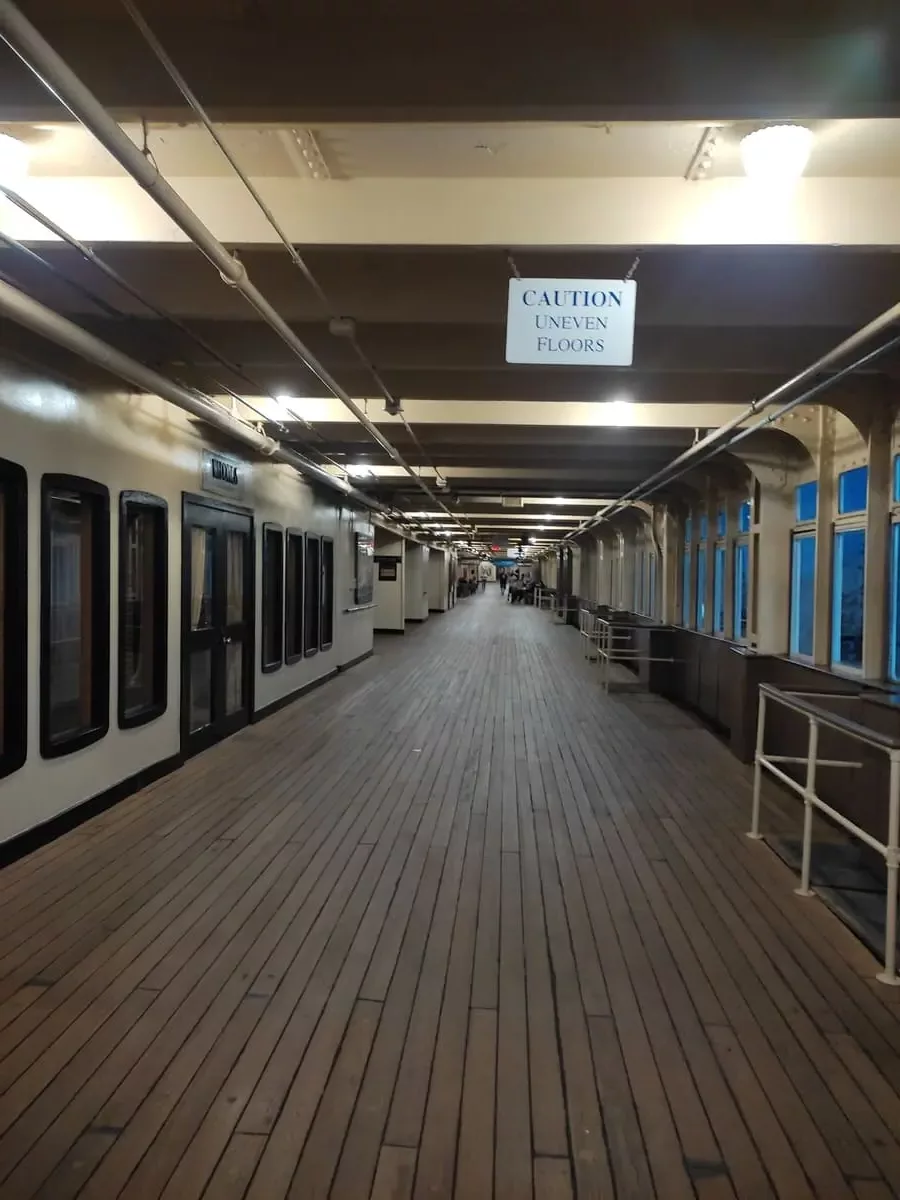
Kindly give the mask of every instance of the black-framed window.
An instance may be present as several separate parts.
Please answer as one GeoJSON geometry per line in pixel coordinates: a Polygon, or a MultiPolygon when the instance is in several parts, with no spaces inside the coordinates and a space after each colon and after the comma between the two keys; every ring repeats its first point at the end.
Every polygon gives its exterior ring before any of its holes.
{"type": "Polygon", "coordinates": [[[329,649],[333,643],[334,615],[334,541],[324,536],[321,540],[321,573],[319,646],[323,651],[329,649]]]}
{"type": "Polygon", "coordinates": [[[286,535],[285,603],[286,607],[285,634],[285,662],[289,664],[297,661],[304,656],[303,632],[304,622],[304,570],[305,566],[304,535],[300,530],[288,529],[286,535]]]}
{"type": "Polygon", "coordinates": [[[23,467],[0,458],[0,779],[24,765],[27,751],[27,477],[23,467]]]}
{"type": "Polygon", "coordinates": [[[118,723],[123,728],[139,726],[159,717],[167,708],[168,509],[164,499],[144,493],[125,491],[120,496],[119,554],[118,723]]]}
{"type": "Polygon", "coordinates": [[[95,481],[69,475],[45,475],[42,480],[41,576],[41,752],[44,757],[56,757],[74,752],[99,740],[108,732],[110,679],[110,562],[108,489],[95,481]]]}
{"type": "Polygon", "coordinates": [[[305,654],[310,657],[319,651],[321,604],[321,540],[319,536],[305,534],[304,613],[304,640],[305,654]]]}
{"type": "Polygon", "coordinates": [[[262,600],[262,671],[269,673],[282,667],[284,655],[284,534],[281,526],[266,522],[263,526],[262,600]]]}

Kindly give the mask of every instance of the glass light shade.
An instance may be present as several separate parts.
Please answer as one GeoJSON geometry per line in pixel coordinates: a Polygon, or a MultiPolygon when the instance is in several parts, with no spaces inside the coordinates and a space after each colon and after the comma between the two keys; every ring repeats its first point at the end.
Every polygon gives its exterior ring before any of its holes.
{"type": "Polygon", "coordinates": [[[808,163],[812,147],[813,135],[808,128],[790,123],[765,127],[749,134],[742,139],[740,146],[741,158],[745,173],[749,178],[781,182],[796,180],[802,175],[808,163]]]}

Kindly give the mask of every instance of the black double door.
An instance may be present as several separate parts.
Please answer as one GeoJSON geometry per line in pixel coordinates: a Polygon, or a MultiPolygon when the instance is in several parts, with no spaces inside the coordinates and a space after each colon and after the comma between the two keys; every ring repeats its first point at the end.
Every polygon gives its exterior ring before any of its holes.
{"type": "Polygon", "coordinates": [[[183,517],[182,712],[182,747],[185,752],[194,754],[245,726],[251,720],[254,612],[254,553],[252,516],[243,511],[194,498],[185,498],[183,517]]]}

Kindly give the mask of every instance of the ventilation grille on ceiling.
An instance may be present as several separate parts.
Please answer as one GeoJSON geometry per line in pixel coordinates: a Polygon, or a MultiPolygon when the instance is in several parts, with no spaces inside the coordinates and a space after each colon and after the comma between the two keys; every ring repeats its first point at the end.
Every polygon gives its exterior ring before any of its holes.
{"type": "Polygon", "coordinates": [[[520,509],[524,507],[524,502],[522,497],[504,496],[501,497],[501,504],[503,508],[515,508],[520,509]]]}

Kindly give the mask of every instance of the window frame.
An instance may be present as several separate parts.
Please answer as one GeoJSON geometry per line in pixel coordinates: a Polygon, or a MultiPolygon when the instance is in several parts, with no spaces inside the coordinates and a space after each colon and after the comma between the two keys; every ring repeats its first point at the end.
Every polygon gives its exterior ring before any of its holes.
{"type": "Polygon", "coordinates": [[[706,632],[706,596],[709,566],[708,559],[708,544],[704,542],[697,547],[695,575],[696,589],[694,609],[695,621],[694,629],[698,632],[706,632]]]}
{"type": "Polygon", "coordinates": [[[285,651],[285,542],[283,526],[275,522],[263,522],[262,527],[261,589],[260,594],[260,669],[263,674],[271,674],[279,670],[284,665],[285,651]],[[277,656],[270,660],[266,659],[267,641],[267,619],[269,608],[268,568],[270,564],[270,535],[276,535],[280,545],[280,586],[276,587],[275,601],[276,605],[275,611],[276,623],[278,631],[277,656]]]}
{"type": "Polygon", "coordinates": [[[5,610],[2,625],[4,643],[2,649],[3,674],[0,683],[3,689],[2,708],[4,723],[0,753],[0,780],[23,767],[27,759],[28,667],[27,657],[28,611],[28,478],[26,470],[16,463],[0,458],[0,490],[5,498],[0,518],[4,523],[2,534],[3,557],[0,561],[0,570],[4,571],[2,590],[5,610]]]}
{"type": "Polygon", "coordinates": [[[129,490],[121,492],[119,502],[118,563],[117,720],[120,729],[138,728],[164,715],[168,705],[168,580],[169,552],[168,529],[168,505],[165,499],[150,493],[129,490]],[[125,713],[125,577],[124,564],[127,553],[127,520],[129,505],[155,514],[158,523],[157,536],[161,535],[158,547],[159,560],[154,563],[153,582],[155,626],[152,632],[152,651],[154,666],[154,702],[137,712],[129,715],[125,713]]]}
{"type": "Polygon", "coordinates": [[[715,636],[725,638],[727,625],[727,613],[725,601],[727,565],[727,544],[724,540],[718,539],[713,546],[713,568],[712,631],[715,636]],[[721,608],[721,624],[718,622],[721,608]]]}
{"type": "Polygon", "coordinates": [[[816,589],[815,580],[818,567],[818,557],[820,550],[815,523],[806,522],[801,526],[792,529],[790,539],[789,595],[788,618],[788,656],[793,660],[805,663],[814,662],[816,621],[816,589]],[[794,578],[794,545],[801,541],[811,541],[813,546],[813,604],[812,619],[813,647],[809,654],[793,650],[795,621],[794,606],[795,589],[794,578]]]}
{"type": "Polygon", "coordinates": [[[305,657],[305,625],[304,606],[306,567],[305,534],[300,528],[288,527],[285,532],[284,571],[285,582],[284,653],[284,663],[291,666],[305,657]],[[293,589],[293,580],[289,571],[292,544],[299,543],[300,575],[300,589],[293,589]],[[289,653],[289,633],[294,630],[296,615],[299,615],[299,637],[296,644],[299,648],[289,653]]]}
{"type": "Polygon", "coordinates": [[[865,664],[864,656],[865,634],[865,569],[866,557],[869,553],[866,511],[857,511],[836,518],[832,525],[830,550],[831,554],[828,657],[829,668],[836,673],[859,678],[863,676],[865,664]],[[834,653],[836,636],[838,631],[836,616],[838,605],[838,540],[840,536],[852,532],[861,533],[863,538],[863,569],[861,647],[860,651],[862,660],[859,666],[836,661],[834,653]]]}
{"type": "Polygon", "coordinates": [[[734,540],[732,558],[732,570],[733,574],[732,589],[733,610],[732,615],[733,626],[732,633],[733,640],[742,644],[748,644],[750,639],[749,620],[750,590],[750,545],[749,534],[742,534],[734,540]],[[746,614],[744,632],[741,632],[741,610],[742,592],[739,586],[739,573],[743,578],[745,591],[744,606],[746,614]]]}
{"type": "MultiPolygon", "coordinates": [[[[897,644],[900,637],[900,511],[895,500],[890,513],[888,581],[889,599],[885,675],[888,682],[895,683],[900,682],[900,655],[897,644]]],[[[900,461],[899,455],[895,461],[900,461]]]]}
{"type": "Polygon", "coordinates": [[[332,648],[334,643],[335,615],[335,561],[334,538],[322,535],[319,539],[320,546],[319,553],[320,585],[319,590],[319,648],[322,652],[326,652],[332,648]],[[331,589],[330,626],[331,638],[326,642],[324,638],[324,618],[326,611],[326,589],[325,546],[330,546],[331,562],[331,589]]]}
{"type": "Polygon", "coordinates": [[[41,481],[40,580],[40,660],[39,671],[40,753],[43,758],[52,759],[67,756],[102,740],[109,731],[111,672],[111,635],[110,492],[105,485],[85,477],[63,474],[43,474],[41,481]],[[92,724],[90,728],[60,741],[51,740],[49,731],[50,715],[50,578],[51,556],[50,527],[50,501],[52,494],[63,491],[93,498],[91,562],[91,633],[93,657],[91,679],[92,724]]]}

